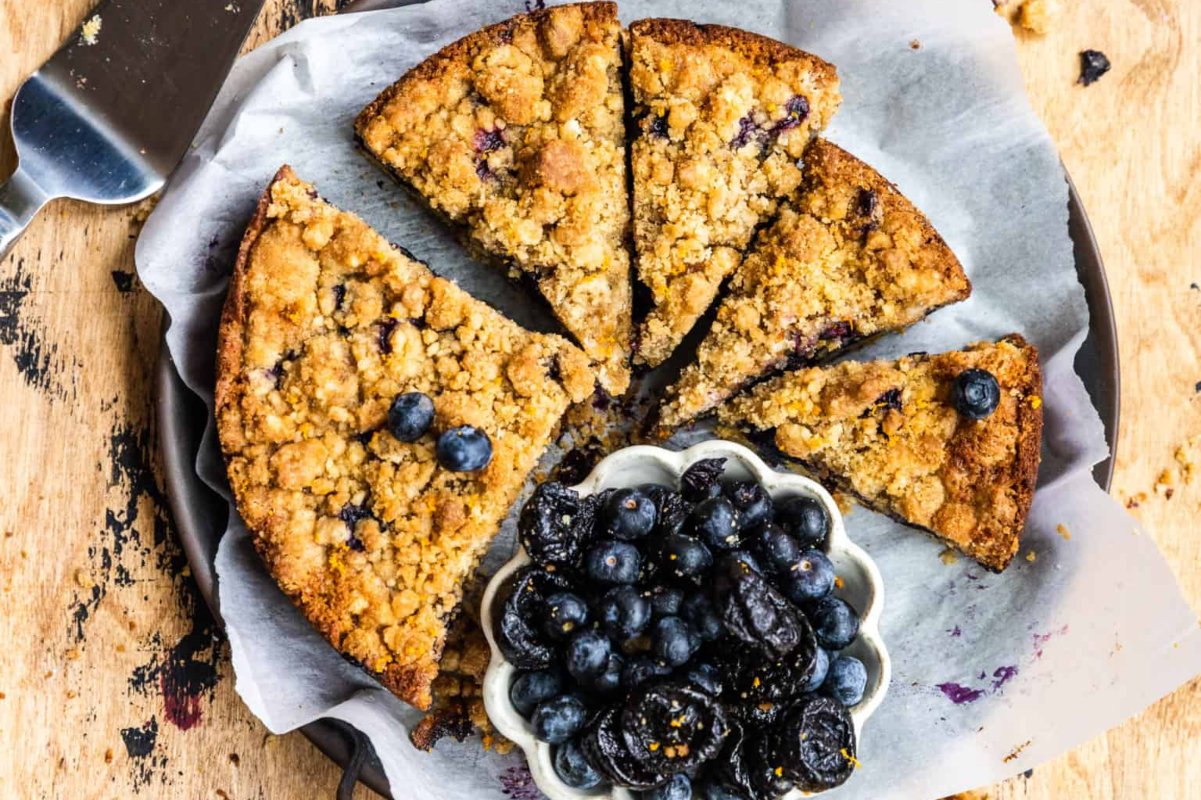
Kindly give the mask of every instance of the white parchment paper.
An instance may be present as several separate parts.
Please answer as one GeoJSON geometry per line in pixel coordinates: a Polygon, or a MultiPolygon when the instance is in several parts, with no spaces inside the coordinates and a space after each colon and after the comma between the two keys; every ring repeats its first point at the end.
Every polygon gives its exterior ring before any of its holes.
{"type": "MultiPolygon", "coordinates": [[[[1067,233],[1067,187],[1054,145],[1027,103],[1009,31],[985,0],[709,0],[621,0],[622,21],[672,15],[744,27],[805,47],[838,65],[845,100],[828,136],[876,166],[924,209],[961,259],[975,287],[973,297],[855,357],[954,348],[975,339],[1020,332],[1041,348],[1046,376],[1046,433],[1039,487],[1020,556],[1003,576],[990,575],[966,559],[944,565],[937,544],[878,515],[856,509],[847,519],[848,531],[877,560],[887,584],[883,631],[895,662],[894,680],[886,701],[866,727],[857,775],[831,798],[933,798],[991,782],[1025,770],[1109,728],[1201,671],[1199,626],[1150,536],[1092,481],[1090,467],[1107,455],[1100,422],[1072,365],[1089,323],[1067,233]]],[[[260,192],[281,163],[288,162],[335,204],[358,213],[391,238],[527,326],[550,327],[535,303],[487,267],[471,262],[449,232],[413,203],[352,145],[351,122],[358,110],[405,70],[462,34],[522,10],[517,0],[435,0],[427,5],[306,22],[240,61],[137,244],[141,280],[169,311],[168,345],[186,383],[211,405],[216,324],[239,238],[260,192]]],[[[515,755],[504,759],[448,741],[430,755],[412,749],[405,734],[417,715],[341,658],[308,626],[265,573],[235,513],[218,551],[219,601],[229,632],[239,695],[273,732],[288,731],[321,716],[344,719],[370,736],[397,796],[409,799],[535,797],[515,755]]],[[[196,420],[207,427],[197,471],[228,497],[211,421],[196,420]]]]}

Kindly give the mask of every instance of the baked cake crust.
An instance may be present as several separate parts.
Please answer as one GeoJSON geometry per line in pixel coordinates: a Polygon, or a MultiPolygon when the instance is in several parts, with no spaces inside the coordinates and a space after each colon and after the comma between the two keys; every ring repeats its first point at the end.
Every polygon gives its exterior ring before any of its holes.
{"type": "Polygon", "coordinates": [[[220,325],[215,403],[219,437],[236,502],[257,549],[279,585],[326,638],[405,701],[427,708],[449,619],[459,601],[464,579],[471,574],[569,405],[589,397],[595,382],[584,354],[562,338],[526,332],[385,240],[354,215],[335,210],[285,166],[263,195],[241,245],[220,325]],[[435,432],[463,423],[483,428],[493,442],[494,458],[478,473],[449,472],[434,457],[435,432]],[[423,391],[434,399],[436,418],[432,431],[411,445],[398,442],[383,425],[392,398],[404,391],[423,391]]]}
{"type": "Polygon", "coordinates": [[[414,67],[361,112],[354,125],[360,142],[376,159],[441,215],[464,228],[472,245],[534,282],[558,318],[596,363],[602,387],[619,396],[629,385],[629,345],[632,333],[624,106],[621,76],[620,27],[614,2],[570,4],[524,14],[465,36],[414,67]]]}
{"type": "Polygon", "coordinates": [[[972,289],[957,258],[924,216],[898,189],[870,166],[835,145],[819,138],[805,151],[803,183],[796,195],[783,204],[779,216],[757,239],[730,282],[729,294],[719,306],[714,324],[698,348],[697,354],[671,389],[658,417],[662,435],[713,408],[752,382],[782,369],[808,365],[832,356],[862,339],[903,329],[940,307],[966,298],[972,289]]]}
{"type": "Polygon", "coordinates": [[[737,29],[670,19],[647,19],[631,24],[628,37],[629,71],[634,106],[631,112],[638,128],[631,144],[634,232],[638,279],[649,289],[652,307],[639,329],[635,359],[653,367],[663,362],[713,301],[723,280],[735,270],[757,226],[775,214],[779,199],[792,193],[801,182],[800,156],[814,134],[828,123],[840,101],[835,67],[814,56],[774,40],[737,29]]]}
{"type": "Polygon", "coordinates": [[[1035,490],[1040,454],[1042,423],[1042,380],[1036,349],[1015,333],[995,343],[981,341],[962,350],[934,355],[914,354],[895,361],[847,362],[788,373],[765,383],[719,408],[720,422],[758,442],[766,442],[791,461],[876,510],[924,530],[999,573],[1014,557],[1035,490]],[[993,414],[978,422],[957,413],[949,397],[956,376],[970,367],[993,373],[1001,388],[1000,402],[993,414]]]}

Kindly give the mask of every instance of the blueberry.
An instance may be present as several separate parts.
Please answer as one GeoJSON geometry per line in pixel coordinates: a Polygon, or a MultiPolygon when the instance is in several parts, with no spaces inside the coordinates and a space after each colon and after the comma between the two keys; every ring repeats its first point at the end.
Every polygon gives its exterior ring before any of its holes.
{"type": "Polygon", "coordinates": [[[714,497],[703,501],[694,508],[689,520],[692,534],[709,547],[716,549],[729,549],[737,546],[739,541],[737,512],[731,502],[723,497],[714,497]]]}
{"type": "Polygon", "coordinates": [[[842,599],[829,595],[814,603],[808,612],[819,644],[827,650],[838,651],[849,645],[857,636],[859,628],[859,616],[855,609],[842,599]]]}
{"type": "Polygon", "coordinates": [[[566,645],[564,652],[564,662],[568,672],[581,683],[587,683],[599,676],[607,668],[611,647],[609,639],[601,632],[594,630],[584,630],[575,634],[566,645]]]}
{"type": "Polygon", "coordinates": [[[400,442],[414,442],[421,438],[430,428],[434,420],[435,411],[432,399],[426,394],[419,392],[409,392],[398,395],[392,402],[387,413],[387,429],[400,442]]]}
{"type": "Polygon", "coordinates": [[[688,661],[700,646],[699,636],[680,617],[665,617],[655,622],[652,635],[652,652],[656,659],[669,666],[674,667],[682,665],[688,661]]]}
{"type": "Polygon", "coordinates": [[[691,782],[685,774],[675,774],[664,783],[642,793],[641,800],[692,800],[693,796],[691,782]]]}
{"type": "Polygon", "coordinates": [[[599,542],[588,551],[585,561],[585,566],[588,577],[600,584],[632,584],[637,581],[642,561],[641,554],[633,545],[623,542],[609,540],[599,542]]]}
{"type": "Polygon", "coordinates": [[[705,693],[713,697],[721,695],[723,688],[721,673],[714,665],[707,663],[700,663],[691,667],[686,674],[688,682],[705,693]]]}
{"type": "Polygon", "coordinates": [[[814,498],[806,496],[796,496],[783,501],[777,506],[776,521],[804,547],[819,547],[823,546],[829,534],[831,522],[829,515],[821,502],[814,498]]]}
{"type": "Polygon", "coordinates": [[[555,752],[553,762],[555,773],[568,787],[584,790],[594,788],[602,782],[602,776],[592,765],[585,756],[583,751],[577,742],[571,741],[560,745],[555,752]]]}
{"type": "Polygon", "coordinates": [[[691,625],[701,640],[707,642],[713,641],[721,637],[724,631],[720,615],[713,603],[707,595],[698,593],[687,597],[681,607],[680,616],[691,625]]]}
{"type": "Polygon", "coordinates": [[[620,687],[622,674],[625,663],[624,657],[620,653],[610,652],[606,664],[602,672],[593,679],[589,685],[592,690],[599,693],[607,693],[615,691],[620,687]]]}
{"type": "Polygon", "coordinates": [[[708,548],[696,538],[680,533],[664,536],[660,549],[661,567],[670,574],[680,578],[701,579],[713,565],[712,555],[708,548]]]}
{"type": "Polygon", "coordinates": [[[532,713],[531,724],[535,737],[542,741],[552,744],[561,744],[573,738],[584,725],[586,714],[586,708],[580,699],[572,695],[560,695],[538,705],[532,713]]]}
{"type": "Polygon", "coordinates": [[[623,668],[621,678],[622,686],[628,690],[634,689],[650,680],[670,674],[671,668],[648,656],[635,656],[627,660],[623,668]]]}
{"type": "Polygon", "coordinates": [[[957,376],[952,387],[952,403],[959,413],[972,420],[982,420],[991,415],[996,409],[1000,400],[1000,387],[995,377],[987,371],[978,369],[966,369],[957,376]]]}
{"type": "Polygon", "coordinates": [[[821,551],[811,549],[802,553],[796,561],[792,571],[788,574],[784,588],[785,594],[795,603],[801,605],[807,602],[818,600],[828,595],[833,589],[835,581],[835,573],[833,565],[821,551]]]}
{"type": "Polygon", "coordinates": [[[758,556],[765,567],[774,573],[786,573],[795,568],[802,550],[796,539],[778,525],[769,522],[755,530],[751,537],[751,545],[754,553],[758,556]]]}
{"type": "Polygon", "coordinates": [[[561,693],[563,689],[563,681],[561,673],[555,668],[520,673],[510,687],[509,696],[513,705],[522,716],[528,717],[537,705],[561,693]]]}
{"type": "Polygon", "coordinates": [[[615,538],[627,541],[632,541],[643,538],[654,528],[656,520],[656,507],[651,498],[637,489],[625,488],[617,491],[610,495],[605,504],[603,511],[607,533],[615,538]]]}
{"type": "Polygon", "coordinates": [[[579,596],[569,592],[558,592],[547,597],[545,605],[545,619],[543,625],[544,632],[552,639],[559,640],[568,638],[572,633],[586,624],[589,616],[586,602],[579,596]]]}
{"type": "Polygon", "coordinates": [[[755,482],[736,482],[726,488],[726,494],[738,513],[738,526],[740,531],[748,531],[770,521],[774,511],[772,499],[763,486],[755,482]]]}
{"type": "Polygon", "coordinates": [[[439,437],[436,444],[436,456],[440,465],[447,470],[458,472],[472,472],[482,470],[490,463],[493,453],[492,443],[485,432],[471,425],[463,425],[443,432],[439,437]]]}
{"type": "Polygon", "coordinates": [[[814,667],[809,680],[804,688],[804,693],[809,693],[817,691],[825,680],[829,670],[831,660],[826,650],[818,646],[815,651],[814,667]]]}
{"type": "Polygon", "coordinates": [[[848,707],[855,706],[862,700],[867,682],[867,672],[863,662],[851,656],[839,656],[830,663],[828,674],[821,687],[822,692],[848,707]]]}
{"type": "Polygon", "coordinates": [[[626,641],[636,636],[646,628],[651,619],[651,602],[633,586],[623,585],[611,589],[603,596],[598,605],[597,616],[608,635],[618,642],[626,641]]]}
{"type": "Polygon", "coordinates": [[[652,615],[656,618],[678,614],[681,604],[684,599],[684,592],[677,588],[664,585],[656,585],[644,594],[650,604],[652,615]]]}

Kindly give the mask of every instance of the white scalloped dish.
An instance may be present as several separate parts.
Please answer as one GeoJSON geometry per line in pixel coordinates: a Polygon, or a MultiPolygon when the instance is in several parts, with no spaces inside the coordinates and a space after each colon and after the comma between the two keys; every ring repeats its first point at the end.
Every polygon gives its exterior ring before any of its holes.
{"type": "MultiPolygon", "coordinates": [[[[867,667],[868,681],[863,700],[850,710],[857,738],[861,740],[865,723],[883,700],[891,677],[891,661],[878,631],[883,601],[882,580],[877,566],[862,549],[848,539],[840,512],[830,495],[816,482],[795,474],[775,472],[745,446],[715,439],[678,452],[647,446],[629,447],[607,456],[576,489],[583,496],[609,488],[629,487],[651,482],[678,486],[680,477],[689,466],[703,459],[726,458],[724,480],[756,480],[776,499],[804,494],[821,501],[832,519],[827,552],[843,585],[834,592],[854,606],[862,614],[858,639],[842,652],[859,658],[867,667]]],[[[530,724],[512,705],[508,691],[517,671],[500,653],[493,632],[493,606],[498,590],[515,571],[531,562],[525,552],[521,550],[493,576],[482,599],[481,617],[491,652],[491,662],[484,679],[483,694],[486,710],[496,729],[523,749],[536,785],[552,800],[577,800],[603,798],[634,800],[636,792],[606,784],[587,791],[569,787],[559,779],[552,765],[553,746],[535,739],[530,724]]],[[[810,796],[794,789],[784,800],[810,796]]]]}

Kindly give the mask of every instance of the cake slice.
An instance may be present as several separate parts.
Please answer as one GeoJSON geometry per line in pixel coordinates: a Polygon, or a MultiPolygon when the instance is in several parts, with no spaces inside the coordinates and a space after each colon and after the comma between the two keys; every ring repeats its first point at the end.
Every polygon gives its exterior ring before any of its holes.
{"type": "Polygon", "coordinates": [[[631,288],[628,246],[629,218],[619,24],[614,2],[569,4],[517,16],[474,33],[450,45],[412,69],[363,110],[356,121],[356,134],[365,148],[437,213],[461,226],[476,248],[535,284],[563,325],[596,363],[601,385],[615,396],[628,388],[631,332],[631,288]]]}
{"type": "Polygon", "coordinates": [[[830,142],[818,138],[805,152],[803,186],[783,205],[777,218],[759,237],[730,282],[730,291],[719,307],[714,324],[699,347],[696,357],[671,389],[658,417],[662,433],[709,411],[752,382],[783,369],[809,365],[865,338],[903,329],[939,307],[968,297],[972,288],[958,260],[920,211],[873,168],[830,142]]]}
{"type": "Polygon", "coordinates": [[[263,560],[282,589],[330,642],[404,700],[420,708],[428,707],[448,622],[459,601],[462,583],[473,571],[570,404],[590,396],[595,383],[584,354],[561,337],[530,333],[427,269],[355,217],[320,201],[315,190],[284,167],[264,194],[243,240],[221,320],[215,401],[219,437],[237,507],[263,560]],[[466,424],[485,433],[493,452],[485,468],[472,472],[448,469],[434,447],[439,434],[466,424]],[[433,425],[423,433],[388,423],[394,398],[412,391],[433,399],[433,425]]]}
{"type": "Polygon", "coordinates": [[[981,341],[962,350],[935,355],[914,354],[895,361],[847,362],[786,373],[719,408],[720,423],[872,508],[934,535],[994,571],[1002,571],[1015,555],[1035,488],[1039,461],[1042,423],[1041,376],[1036,349],[1014,334],[995,343],[981,341]]]}
{"type": "Polygon", "coordinates": [[[841,101],[834,67],[814,56],[774,40],[740,30],[671,19],[647,19],[630,25],[628,43],[636,138],[631,144],[634,232],[638,279],[648,288],[652,306],[638,333],[636,359],[652,367],[664,362],[713,301],[723,280],[735,270],[757,226],[774,215],[780,199],[794,192],[801,180],[800,156],[815,132],[825,127],[841,101]]]}

